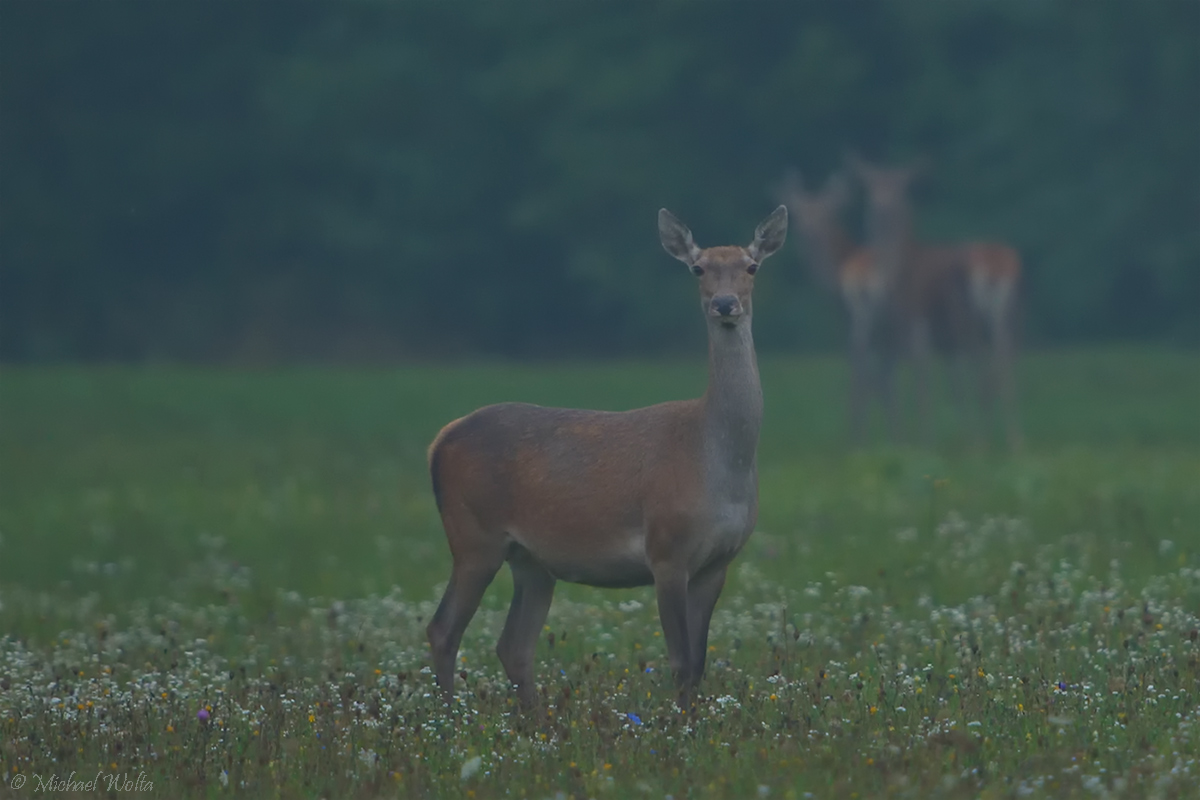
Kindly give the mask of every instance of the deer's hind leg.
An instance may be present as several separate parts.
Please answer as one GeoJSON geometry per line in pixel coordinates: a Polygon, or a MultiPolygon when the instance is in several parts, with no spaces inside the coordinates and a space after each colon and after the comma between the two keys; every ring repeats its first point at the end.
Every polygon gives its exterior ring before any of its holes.
{"type": "Polygon", "coordinates": [[[453,696],[455,663],[463,633],[477,609],[484,593],[503,563],[507,546],[504,535],[484,531],[469,513],[464,510],[457,514],[443,513],[443,519],[453,558],[452,574],[439,606],[426,630],[430,642],[437,681],[448,703],[453,696]]]}
{"type": "Polygon", "coordinates": [[[993,341],[993,369],[995,374],[994,383],[996,387],[1010,450],[1014,452],[1019,451],[1023,444],[1023,440],[1017,404],[1014,368],[1015,357],[1010,320],[1001,317],[994,322],[993,341]]]}
{"type": "Polygon", "coordinates": [[[523,708],[530,709],[538,705],[533,667],[537,639],[546,620],[557,580],[523,547],[514,544],[509,560],[514,580],[514,593],[505,625],[496,649],[497,653],[509,679],[517,688],[518,698],[523,708]]]}

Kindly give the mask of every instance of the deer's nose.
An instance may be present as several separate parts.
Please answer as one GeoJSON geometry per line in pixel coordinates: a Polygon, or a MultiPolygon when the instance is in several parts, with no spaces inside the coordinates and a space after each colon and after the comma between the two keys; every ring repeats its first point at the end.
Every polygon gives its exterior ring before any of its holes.
{"type": "Polygon", "coordinates": [[[711,302],[711,307],[713,311],[721,316],[732,316],[739,308],[739,303],[737,297],[733,295],[720,295],[714,297],[711,302]]]}

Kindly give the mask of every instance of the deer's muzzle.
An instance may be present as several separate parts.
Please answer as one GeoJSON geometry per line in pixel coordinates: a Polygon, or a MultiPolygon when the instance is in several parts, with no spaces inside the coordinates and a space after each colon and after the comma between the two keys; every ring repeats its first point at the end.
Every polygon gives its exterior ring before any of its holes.
{"type": "Polygon", "coordinates": [[[726,318],[736,317],[742,315],[742,308],[738,298],[734,295],[720,295],[713,297],[710,303],[710,313],[715,316],[726,318]]]}

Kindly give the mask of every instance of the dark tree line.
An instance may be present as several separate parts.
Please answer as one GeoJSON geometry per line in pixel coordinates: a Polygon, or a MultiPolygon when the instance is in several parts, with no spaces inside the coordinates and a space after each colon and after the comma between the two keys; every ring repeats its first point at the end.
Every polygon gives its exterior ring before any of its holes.
{"type": "MultiPolygon", "coordinates": [[[[771,187],[790,164],[817,181],[838,167],[847,146],[882,161],[931,160],[919,199],[921,232],[929,238],[1003,237],[1020,248],[1028,264],[1024,323],[1030,337],[1049,342],[1118,337],[1195,342],[1200,326],[1200,3],[1189,0],[1062,2],[639,2],[171,3],[2,0],[0,9],[0,357],[10,360],[364,358],[474,352],[529,354],[662,351],[699,337],[689,280],[656,243],[655,212],[665,204],[688,222],[702,245],[738,241],[774,204],[771,187]]],[[[838,304],[812,281],[794,248],[762,272],[756,317],[761,347],[826,347],[842,340],[838,304]]]]}

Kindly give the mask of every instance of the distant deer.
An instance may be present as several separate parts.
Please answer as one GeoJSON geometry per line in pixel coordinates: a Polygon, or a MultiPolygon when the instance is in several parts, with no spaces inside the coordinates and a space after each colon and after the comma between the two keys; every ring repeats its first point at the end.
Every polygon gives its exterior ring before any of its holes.
{"type": "Polygon", "coordinates": [[[445,594],[428,628],[437,680],[448,701],[453,695],[456,656],[462,636],[495,572],[508,560],[514,579],[514,595],[496,651],[523,707],[537,706],[533,669],[536,641],[546,618],[557,579],[607,588],[654,585],[671,668],[681,704],[690,703],[690,693],[704,673],[709,623],[730,563],[749,537],[757,517],[756,453],[762,416],[762,396],[751,331],[753,278],[761,262],[782,247],[787,231],[787,210],[781,205],[758,226],[750,245],[698,248],[689,229],[664,208],[657,215],[662,247],[697,275],[709,342],[709,384],[703,397],[621,412],[562,409],[515,403],[486,406],[444,427],[428,449],[433,489],[452,554],[453,570],[445,594]]]}
{"type": "Polygon", "coordinates": [[[1014,309],[1021,266],[1019,254],[1010,245],[987,242],[969,242],[952,245],[937,245],[920,242],[915,238],[910,193],[911,182],[923,169],[923,165],[887,168],[875,166],[851,153],[847,159],[867,190],[867,235],[879,269],[890,278],[888,282],[894,289],[892,302],[910,346],[915,368],[921,430],[927,440],[930,434],[929,373],[934,325],[939,323],[951,351],[964,354],[972,350],[974,330],[982,325],[991,348],[982,397],[986,413],[998,396],[1009,445],[1014,448],[1020,446],[1021,434],[1015,404],[1014,363],[1014,309]]]}
{"type": "Polygon", "coordinates": [[[810,192],[805,187],[802,175],[796,170],[788,174],[779,194],[799,226],[801,249],[819,282],[839,293],[846,307],[850,323],[850,363],[851,367],[850,424],[852,438],[860,443],[865,437],[869,394],[874,385],[881,392],[892,437],[898,435],[898,419],[890,377],[895,346],[886,340],[895,336],[888,277],[881,270],[872,249],[858,245],[843,227],[840,217],[850,198],[851,189],[846,178],[838,173],[832,174],[821,189],[810,192]]]}

